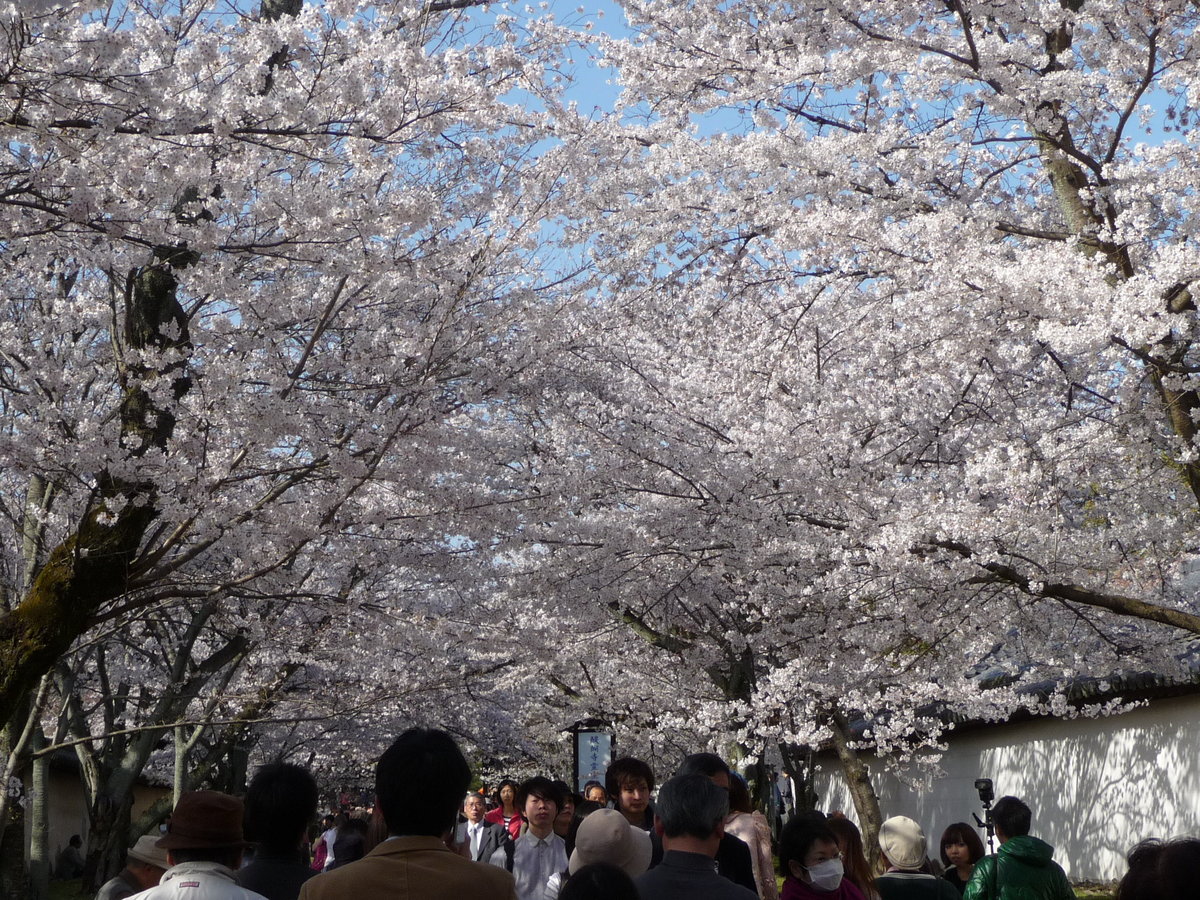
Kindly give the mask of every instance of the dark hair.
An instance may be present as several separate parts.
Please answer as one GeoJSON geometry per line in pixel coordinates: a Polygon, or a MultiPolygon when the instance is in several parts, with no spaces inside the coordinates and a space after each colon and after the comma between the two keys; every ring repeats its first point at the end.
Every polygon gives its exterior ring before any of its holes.
{"type": "Polygon", "coordinates": [[[328,868],[333,869],[342,867],[356,861],[364,856],[366,852],[365,842],[370,830],[366,820],[355,817],[350,817],[339,831],[334,846],[334,863],[328,868]]]}
{"type": "Polygon", "coordinates": [[[301,766],[282,762],[273,762],[259,768],[249,783],[244,799],[245,807],[245,827],[247,839],[258,843],[271,854],[278,855],[289,854],[295,849],[298,836],[304,834],[308,823],[315,814],[319,797],[318,786],[309,772],[301,766]]]}
{"type": "Polygon", "coordinates": [[[661,821],[665,837],[679,837],[685,835],[701,839],[709,838],[728,814],[728,792],[720,788],[707,776],[698,773],[674,776],[661,786],[655,816],[661,821]]]}
{"type": "Polygon", "coordinates": [[[819,840],[837,844],[837,839],[824,815],[818,811],[808,811],[791,818],[780,833],[778,855],[780,870],[785,877],[793,877],[789,863],[794,861],[802,867],[813,844],[819,840]]]}
{"type": "Polygon", "coordinates": [[[582,793],[585,798],[589,791],[594,787],[599,787],[607,793],[607,789],[598,781],[594,780],[590,780],[584,784],[582,793]]]}
{"type": "Polygon", "coordinates": [[[514,806],[516,803],[516,796],[518,789],[518,783],[508,778],[504,778],[499,783],[494,793],[494,799],[497,804],[502,807],[503,803],[500,794],[504,787],[508,786],[512,788],[514,793],[514,806]]]}
{"type": "Polygon", "coordinates": [[[598,862],[583,866],[568,878],[563,885],[558,896],[558,900],[639,900],[639,894],[631,877],[621,867],[605,862],[598,862]]]}
{"type": "Polygon", "coordinates": [[[941,837],[940,844],[940,855],[944,866],[951,866],[950,861],[945,851],[946,845],[954,843],[962,843],[968,848],[969,860],[973,865],[985,855],[983,843],[976,830],[969,823],[960,822],[952,824],[946,828],[941,837]]]}
{"type": "Polygon", "coordinates": [[[381,756],[376,766],[376,786],[377,800],[391,835],[441,836],[456,820],[459,803],[469,785],[471,775],[469,765],[451,736],[442,730],[415,728],[403,733],[381,756]]]}
{"type": "Polygon", "coordinates": [[[1200,883],[1200,840],[1193,838],[1182,838],[1166,842],[1159,857],[1158,868],[1162,896],[1171,900],[1182,900],[1186,897],[1194,897],[1197,883],[1200,883]]]}
{"type": "MultiPolygon", "coordinates": [[[[843,858],[845,877],[861,891],[866,898],[877,892],[873,888],[875,880],[865,854],[861,833],[856,825],[845,817],[828,818],[825,825],[834,836],[843,858]]],[[[806,856],[808,848],[803,852],[806,856]]]]}
{"type": "Polygon", "coordinates": [[[557,784],[544,776],[534,776],[521,783],[516,792],[516,802],[517,808],[524,816],[524,809],[529,796],[535,796],[555,803],[556,810],[561,810],[563,805],[561,791],[557,784]]]}
{"type": "Polygon", "coordinates": [[[69,840],[69,845],[72,846],[78,847],[82,845],[81,835],[76,834],[71,836],[69,840]]]}
{"type": "Polygon", "coordinates": [[[721,757],[713,753],[702,752],[688,755],[683,760],[676,774],[681,775],[699,774],[710,777],[723,773],[729,776],[730,768],[721,757]]]}
{"type": "Polygon", "coordinates": [[[1127,856],[1129,868],[1117,888],[1114,900],[1186,900],[1195,896],[1196,885],[1200,878],[1200,838],[1181,838],[1165,842],[1155,839],[1147,839],[1136,845],[1127,856]]]}
{"type": "Polygon", "coordinates": [[[567,783],[556,778],[553,783],[558,790],[562,800],[560,804],[560,812],[563,805],[569,800],[576,805],[584,800],[581,794],[575,793],[567,783]]]}
{"type": "Polygon", "coordinates": [[[1008,838],[1028,835],[1031,827],[1032,815],[1030,808],[1015,796],[1003,796],[993,805],[992,814],[993,821],[998,829],[1008,838]]]}
{"type": "Polygon", "coordinates": [[[620,792],[622,785],[628,782],[639,780],[644,780],[648,789],[652,791],[655,785],[653,772],[649,765],[643,761],[632,757],[623,757],[613,762],[606,771],[605,780],[605,788],[615,807],[620,809],[620,792]]]}
{"type": "Polygon", "coordinates": [[[239,867],[243,854],[243,849],[240,845],[233,847],[201,848],[181,848],[169,850],[170,857],[176,864],[187,862],[213,862],[235,870],[239,867]]]}
{"type": "Polygon", "coordinates": [[[367,832],[363,840],[363,848],[364,854],[369,853],[377,846],[388,839],[388,829],[380,808],[377,804],[372,811],[368,826],[367,832]]]}
{"type": "Polygon", "coordinates": [[[730,772],[729,807],[731,812],[752,813],[754,809],[746,782],[739,774],[730,772]]]}

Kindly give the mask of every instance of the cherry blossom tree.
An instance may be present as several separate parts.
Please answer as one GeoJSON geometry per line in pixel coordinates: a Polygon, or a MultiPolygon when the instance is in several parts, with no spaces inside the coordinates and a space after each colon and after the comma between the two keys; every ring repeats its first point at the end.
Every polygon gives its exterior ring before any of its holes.
{"type": "Polygon", "coordinates": [[[712,719],[726,734],[851,742],[845,726],[858,714],[874,721],[867,739],[905,759],[913,741],[940,728],[920,710],[935,701],[984,718],[1031,700],[1020,685],[1136,666],[1182,675],[1182,655],[1200,629],[1192,572],[1198,539],[1195,362],[1195,137],[1189,125],[1198,79],[1195,4],[1070,0],[1028,3],[622,3],[634,35],[601,40],[602,53],[626,92],[611,116],[560,116],[562,166],[576,174],[564,194],[604,281],[576,337],[574,370],[548,382],[535,479],[564,502],[568,515],[529,533],[565,588],[595,598],[594,629],[624,625],[675,660],[680,681],[707,680],[719,689],[712,719]],[[977,673],[991,664],[1015,677],[1006,690],[982,691],[977,673]]]}
{"type": "MultiPolygon", "coordinates": [[[[258,654],[233,675],[202,742],[226,748],[260,725],[272,746],[316,753],[331,774],[397,722],[437,714],[483,751],[555,760],[558,729],[599,713],[634,731],[625,747],[666,762],[704,742],[758,755],[766,741],[834,742],[852,772],[857,734],[902,764],[942,735],[938,707],[990,718],[1022,705],[1064,711],[1063,700],[1022,693],[1032,683],[1137,666],[1177,675],[1200,623],[1192,581],[1200,475],[1194,416],[1195,144],[1188,111],[1197,101],[1196,4],[1068,0],[858,4],[627,0],[628,34],[596,38],[596,53],[624,90],[616,110],[585,113],[557,93],[562,49],[579,35],[502,8],[475,23],[468,1],[396,4],[269,5],[257,17],[205,4],[32,4],[4,16],[4,312],[0,319],[0,502],[3,508],[0,704],[15,746],[47,696],[37,680],[97,630],[152,615],[160,605],[218,603],[222,629],[236,621],[258,654]],[[299,721],[349,713],[348,697],[372,701],[359,733],[299,721]]],[[[859,814],[870,827],[872,795],[859,770],[859,814]]],[[[198,692],[186,712],[197,726],[211,697],[198,692]]]]}
{"type": "Polygon", "coordinates": [[[540,208],[557,182],[529,171],[546,130],[534,107],[559,50],[534,21],[493,15],[485,28],[469,20],[470,2],[267,4],[254,16],[238,5],[171,3],[31,3],[0,12],[4,144],[0,186],[5,291],[0,326],[0,546],[0,703],[11,749],[22,750],[38,715],[39,678],[96,634],[164,604],[233,607],[249,620],[291,591],[303,599],[309,578],[338,583],[358,563],[386,557],[389,571],[427,571],[478,535],[493,534],[487,510],[515,502],[506,474],[508,427],[496,411],[544,344],[539,338],[572,274],[540,259],[540,208]]]}
{"type": "Polygon", "coordinates": [[[418,522],[450,494],[438,460],[450,458],[521,356],[521,315],[542,300],[535,278],[525,277],[531,219],[520,216],[520,158],[538,129],[499,98],[519,85],[535,87],[542,60],[533,40],[519,54],[502,35],[493,44],[455,49],[452,23],[413,8],[384,11],[312,10],[274,21],[218,16],[198,4],[183,17],[86,4],[10,19],[8,90],[18,108],[9,118],[4,391],[9,522],[21,527],[33,561],[8,560],[4,712],[85,627],[160,597],[212,593],[279,567],[314,537],[365,516],[418,522]],[[387,466],[402,465],[424,507],[393,491],[390,510],[354,506],[356,495],[387,466]],[[217,548],[230,571],[198,571],[217,548]]]}

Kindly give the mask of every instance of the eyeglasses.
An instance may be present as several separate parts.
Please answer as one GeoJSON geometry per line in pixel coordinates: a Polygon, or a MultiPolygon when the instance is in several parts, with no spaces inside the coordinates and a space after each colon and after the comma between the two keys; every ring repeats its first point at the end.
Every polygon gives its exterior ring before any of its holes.
{"type": "Polygon", "coordinates": [[[809,866],[802,866],[802,868],[808,869],[824,862],[837,860],[838,861],[844,861],[844,856],[840,852],[834,856],[827,857],[816,860],[809,866]]]}

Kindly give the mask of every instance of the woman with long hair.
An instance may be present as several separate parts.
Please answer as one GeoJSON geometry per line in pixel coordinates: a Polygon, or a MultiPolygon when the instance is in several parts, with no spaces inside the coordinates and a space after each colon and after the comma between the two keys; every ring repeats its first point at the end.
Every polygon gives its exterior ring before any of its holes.
{"type": "Polygon", "coordinates": [[[777,900],[778,890],[774,869],[770,826],[762,812],[754,809],[746,782],[736,773],[731,773],[729,795],[730,811],[725,821],[725,831],[746,843],[750,850],[755,883],[760,900],[777,900]]]}
{"type": "Polygon", "coordinates": [[[849,878],[844,877],[843,862],[835,834],[830,829],[828,820],[819,812],[799,813],[786,824],[779,839],[779,865],[784,878],[780,900],[865,900],[863,893],[849,878]]]}
{"type": "Polygon", "coordinates": [[[946,827],[940,842],[940,854],[942,862],[946,867],[943,877],[947,880],[963,895],[976,862],[985,855],[982,842],[975,829],[967,823],[959,822],[946,827]]]}
{"type": "Polygon", "coordinates": [[[836,838],[842,857],[846,878],[856,885],[867,900],[879,900],[880,895],[875,886],[874,878],[864,852],[864,847],[860,832],[856,825],[847,818],[841,816],[828,819],[827,823],[836,838]]]}

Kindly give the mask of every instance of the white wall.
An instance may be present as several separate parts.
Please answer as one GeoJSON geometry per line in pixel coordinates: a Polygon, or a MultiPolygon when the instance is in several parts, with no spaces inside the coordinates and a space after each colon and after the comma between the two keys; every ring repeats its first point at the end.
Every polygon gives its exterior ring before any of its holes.
{"type": "MultiPolygon", "coordinates": [[[[971,813],[981,811],[973,784],[978,777],[993,778],[997,798],[1008,793],[1022,798],[1034,810],[1032,833],[1054,845],[1056,859],[1073,881],[1107,881],[1119,879],[1125,871],[1125,854],[1139,840],[1147,837],[1200,836],[1200,696],[1158,701],[1115,718],[1066,720],[1044,719],[1013,725],[998,725],[950,735],[949,748],[940,763],[945,775],[935,780],[927,791],[915,792],[882,770],[874,759],[868,759],[884,817],[901,813],[919,821],[926,831],[933,855],[943,829],[954,821],[972,822],[971,813]]],[[[840,809],[857,819],[834,757],[821,757],[817,774],[818,806],[825,810],[840,809]]]]}

